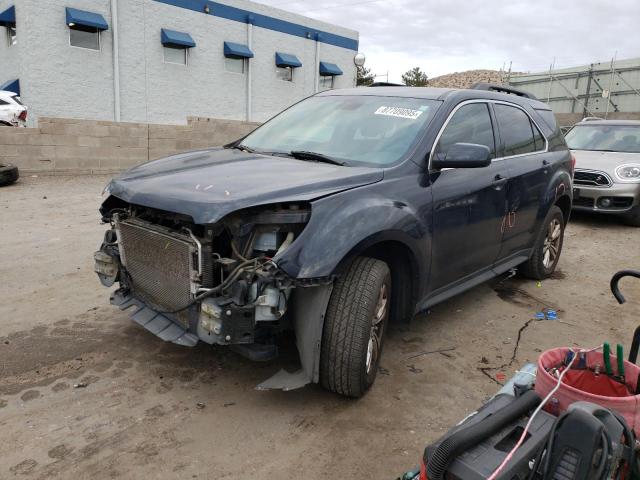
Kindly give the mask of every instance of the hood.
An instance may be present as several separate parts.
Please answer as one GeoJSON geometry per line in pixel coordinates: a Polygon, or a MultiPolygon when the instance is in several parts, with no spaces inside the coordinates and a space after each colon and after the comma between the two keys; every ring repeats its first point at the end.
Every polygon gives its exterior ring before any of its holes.
{"type": "Polygon", "coordinates": [[[630,163],[640,163],[640,153],[609,152],[601,151],[579,150],[571,150],[576,159],[576,169],[596,170],[608,173],[615,182],[615,170],[618,166],[630,163]]]}
{"type": "Polygon", "coordinates": [[[383,177],[383,169],[360,167],[347,167],[283,157],[247,153],[236,149],[218,148],[176,155],[137,166],[114,178],[107,187],[110,194],[130,203],[188,215],[198,224],[214,223],[233,211],[257,205],[289,201],[305,201],[380,181],[383,177]]]}

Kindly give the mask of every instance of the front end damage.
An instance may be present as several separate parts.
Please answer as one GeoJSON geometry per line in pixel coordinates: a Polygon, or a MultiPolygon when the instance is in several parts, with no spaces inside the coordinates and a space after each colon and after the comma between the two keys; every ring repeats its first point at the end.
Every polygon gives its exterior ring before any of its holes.
{"type": "Polygon", "coordinates": [[[295,240],[306,226],[311,214],[310,203],[287,203],[245,209],[234,213],[211,225],[196,225],[190,217],[126,203],[112,196],[102,206],[103,221],[110,223],[100,250],[95,253],[95,270],[102,284],[108,287],[118,283],[120,287],[111,294],[111,303],[129,312],[134,321],[164,340],[187,346],[194,346],[200,341],[210,344],[227,345],[252,360],[269,360],[277,356],[277,342],[285,330],[294,330],[302,367],[296,374],[280,372],[260,387],[291,389],[318,380],[317,361],[322,330],[322,320],[331,289],[332,278],[297,281],[278,267],[277,259],[295,240]]]}

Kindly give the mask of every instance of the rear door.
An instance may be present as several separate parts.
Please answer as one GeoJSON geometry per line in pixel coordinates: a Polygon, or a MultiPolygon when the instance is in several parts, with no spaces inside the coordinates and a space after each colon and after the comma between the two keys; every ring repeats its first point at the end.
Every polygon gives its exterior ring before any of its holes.
{"type": "Polygon", "coordinates": [[[503,103],[494,103],[493,106],[499,132],[500,142],[501,161],[507,165],[510,178],[506,189],[507,199],[507,213],[504,224],[504,232],[499,260],[511,259],[528,254],[526,250],[530,248],[535,240],[539,223],[537,218],[541,213],[540,207],[544,202],[543,198],[549,181],[550,171],[546,140],[538,127],[525,110],[516,105],[503,103]]]}
{"type": "MultiPolygon", "coordinates": [[[[431,277],[430,289],[431,295],[439,295],[438,289],[461,284],[483,271],[488,271],[499,253],[502,235],[501,227],[506,208],[506,186],[508,175],[506,163],[494,160],[487,168],[445,169],[431,173],[433,204],[433,231],[431,277]]],[[[490,147],[492,157],[496,157],[496,141],[493,122],[488,103],[480,101],[470,101],[458,106],[442,131],[433,152],[434,156],[445,155],[450,146],[459,142],[480,144],[490,147]]]]}

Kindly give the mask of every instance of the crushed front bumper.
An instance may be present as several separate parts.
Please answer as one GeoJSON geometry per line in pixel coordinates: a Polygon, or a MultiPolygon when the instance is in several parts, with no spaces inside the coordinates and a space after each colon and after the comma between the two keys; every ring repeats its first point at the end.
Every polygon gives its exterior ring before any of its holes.
{"type": "Polygon", "coordinates": [[[183,346],[194,347],[198,342],[198,337],[190,332],[179,323],[162,314],[157,312],[146,305],[141,301],[119,289],[112,294],[110,298],[110,303],[117,306],[122,310],[128,310],[132,319],[137,323],[149,331],[163,340],[175,343],[183,346]]]}

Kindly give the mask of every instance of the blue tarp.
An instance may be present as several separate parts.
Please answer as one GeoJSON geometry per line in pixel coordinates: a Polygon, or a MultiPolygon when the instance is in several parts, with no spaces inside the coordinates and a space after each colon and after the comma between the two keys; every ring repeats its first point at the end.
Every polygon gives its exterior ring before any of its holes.
{"type": "Polygon", "coordinates": [[[100,30],[107,30],[109,27],[105,19],[101,14],[80,10],[74,8],[66,7],[66,24],[71,27],[76,25],[93,28],[100,30]]]}
{"type": "Polygon", "coordinates": [[[166,29],[161,29],[161,41],[163,45],[176,47],[180,47],[191,48],[197,46],[190,34],[166,29]]]}
{"type": "Polygon", "coordinates": [[[319,71],[320,75],[325,76],[333,76],[342,75],[343,71],[336,65],[331,63],[325,62],[319,62],[319,71]]]}
{"type": "Polygon", "coordinates": [[[16,80],[11,80],[7,82],[0,86],[0,90],[5,91],[13,92],[20,96],[20,84],[19,79],[14,79],[16,80]]]}
{"type": "Polygon", "coordinates": [[[246,45],[229,42],[224,42],[224,53],[225,57],[236,58],[253,58],[254,56],[253,52],[246,45]]]}
{"type": "Polygon", "coordinates": [[[281,67],[288,67],[297,68],[302,66],[301,62],[295,55],[284,53],[276,52],[275,56],[275,60],[276,66],[281,67]]]}

